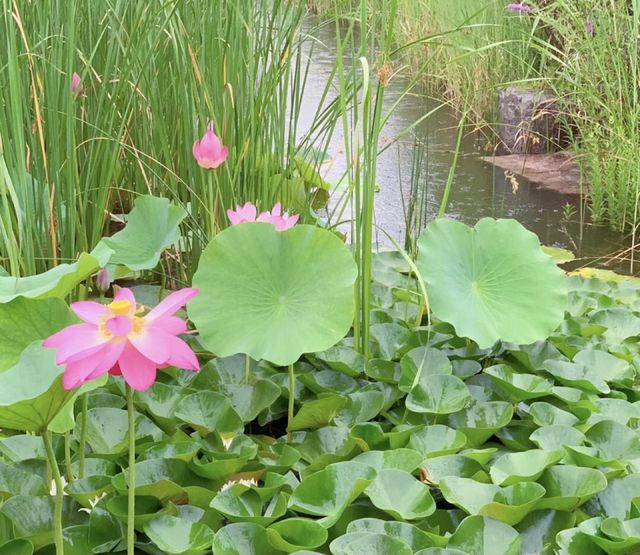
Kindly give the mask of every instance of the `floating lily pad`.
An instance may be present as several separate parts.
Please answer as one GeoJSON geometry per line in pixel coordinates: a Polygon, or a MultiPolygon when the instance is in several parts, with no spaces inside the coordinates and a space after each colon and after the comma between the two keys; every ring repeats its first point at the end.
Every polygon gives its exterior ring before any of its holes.
{"type": "Polygon", "coordinates": [[[483,218],[472,229],[455,220],[438,219],[430,224],[421,235],[419,241],[418,267],[427,285],[431,309],[438,318],[454,325],[459,335],[473,339],[482,348],[492,346],[498,339],[519,344],[527,344],[548,337],[562,321],[567,297],[566,278],[550,257],[542,251],[538,238],[514,220],[498,220],[483,218]]]}
{"type": "Polygon", "coordinates": [[[200,555],[209,552],[215,533],[205,525],[197,522],[191,522],[186,519],[167,515],[152,520],[144,524],[144,532],[163,552],[174,555],[200,555]]]}
{"type": "Polygon", "coordinates": [[[279,365],[293,364],[303,353],[323,351],[338,342],[350,329],[354,311],[353,288],[357,273],[355,264],[347,248],[332,232],[302,224],[284,232],[277,232],[274,226],[266,223],[248,223],[229,227],[217,235],[203,252],[193,283],[202,293],[188,305],[189,314],[208,348],[221,357],[244,352],[256,360],[265,359],[279,365]]]}
{"type": "Polygon", "coordinates": [[[312,549],[322,546],[328,539],[328,531],[316,521],[311,519],[303,518],[290,518],[273,523],[267,530],[267,534],[269,541],[273,547],[286,553],[292,553],[304,549],[312,549]]]}
{"type": "Polygon", "coordinates": [[[520,555],[521,538],[515,529],[504,523],[488,518],[480,516],[471,516],[464,519],[451,537],[447,548],[454,548],[473,555],[520,555]]]}
{"type": "Polygon", "coordinates": [[[551,382],[540,376],[514,372],[509,366],[501,364],[492,366],[484,369],[484,372],[492,377],[495,381],[498,387],[508,395],[509,399],[516,401],[522,401],[545,396],[551,394],[552,386],[551,382]]]}
{"type": "Polygon", "coordinates": [[[598,470],[570,465],[559,465],[547,469],[540,478],[539,482],[546,490],[546,497],[540,501],[539,508],[546,508],[558,510],[573,510],[592,497],[607,487],[607,481],[604,475],[598,470]]]}
{"type": "Polygon", "coordinates": [[[385,469],[379,471],[376,477],[367,488],[365,492],[374,505],[399,520],[412,520],[425,518],[435,511],[435,503],[429,492],[429,488],[410,474],[402,470],[396,469],[385,469]]]}
{"type": "Polygon", "coordinates": [[[491,465],[490,474],[493,482],[498,485],[505,486],[511,485],[520,482],[527,482],[537,480],[546,468],[558,462],[564,455],[564,451],[547,451],[540,449],[534,449],[525,451],[505,454],[499,458],[491,465]]]}

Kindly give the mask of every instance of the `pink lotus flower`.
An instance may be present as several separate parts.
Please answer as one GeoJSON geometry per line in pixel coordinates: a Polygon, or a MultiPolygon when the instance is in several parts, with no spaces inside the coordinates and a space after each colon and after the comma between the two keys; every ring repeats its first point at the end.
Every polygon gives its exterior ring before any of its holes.
{"type": "Polygon", "coordinates": [[[248,222],[256,221],[257,211],[256,206],[250,202],[246,202],[243,206],[237,205],[236,210],[228,209],[227,212],[228,217],[232,225],[248,222]]]}
{"type": "Polygon", "coordinates": [[[78,95],[82,93],[81,83],[81,79],[79,74],[75,72],[74,72],[71,79],[71,91],[74,95],[78,95]]]}
{"type": "Polygon", "coordinates": [[[72,389],[108,373],[122,375],[127,384],[135,390],[144,391],[152,385],[156,378],[157,368],[172,366],[193,371],[199,370],[199,363],[195,355],[186,343],[177,336],[187,330],[186,322],[172,315],[198,293],[198,289],[186,288],[172,293],[145,315],[141,316],[144,309],[137,306],[133,293],[129,289],[121,288],[109,305],[88,301],[73,302],[70,307],[85,323],[70,325],[42,342],[45,347],[57,349],[56,364],[65,364],[63,383],[65,389],[72,389]]]}
{"type": "Polygon", "coordinates": [[[299,219],[299,215],[290,215],[286,212],[282,213],[281,205],[279,202],[275,204],[271,212],[267,211],[261,213],[257,217],[257,209],[250,201],[241,206],[237,205],[235,211],[231,209],[226,210],[228,217],[232,225],[248,222],[258,221],[263,222],[270,223],[275,226],[277,231],[283,231],[289,229],[295,225],[299,219]]]}
{"type": "Polygon", "coordinates": [[[282,213],[281,205],[278,201],[274,206],[271,212],[262,212],[256,220],[264,222],[272,223],[275,227],[277,231],[283,231],[289,229],[295,225],[299,219],[299,215],[290,215],[286,212],[282,213]]]}
{"type": "Polygon", "coordinates": [[[209,122],[207,129],[201,141],[195,141],[193,145],[193,155],[200,167],[208,169],[215,169],[227,159],[228,155],[228,148],[222,144],[221,140],[215,135],[214,131],[213,122],[209,122]]]}

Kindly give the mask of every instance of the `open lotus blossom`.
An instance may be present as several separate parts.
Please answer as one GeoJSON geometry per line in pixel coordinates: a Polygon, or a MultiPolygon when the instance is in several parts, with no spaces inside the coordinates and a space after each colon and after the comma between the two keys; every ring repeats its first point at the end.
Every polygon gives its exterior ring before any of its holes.
{"type": "Polygon", "coordinates": [[[198,294],[198,289],[186,288],[172,293],[145,315],[144,308],[138,306],[131,290],[122,287],[109,305],[104,305],[91,301],[73,302],[70,307],[84,322],[67,327],[43,341],[43,346],[56,349],[56,364],[65,364],[63,383],[65,389],[72,389],[108,373],[122,376],[130,387],[141,392],[148,389],[156,379],[157,368],[172,366],[193,371],[199,370],[199,363],[195,355],[186,343],[177,336],[188,329],[185,321],[172,315],[198,294]]]}
{"type": "Polygon", "coordinates": [[[193,155],[200,167],[208,169],[215,169],[227,159],[228,155],[228,148],[222,144],[221,140],[214,132],[213,122],[209,122],[206,132],[200,141],[195,141],[193,145],[193,155]]]}
{"type": "Polygon", "coordinates": [[[78,73],[74,72],[71,79],[71,91],[74,95],[78,95],[82,92],[80,75],[78,73]]]}
{"type": "Polygon", "coordinates": [[[242,205],[237,205],[235,210],[227,209],[227,215],[232,225],[248,222],[258,221],[262,222],[271,223],[275,227],[277,231],[283,231],[291,228],[298,222],[299,214],[290,215],[286,212],[282,213],[282,208],[279,202],[275,204],[271,211],[266,211],[257,215],[257,209],[250,201],[242,205]]]}
{"type": "Polygon", "coordinates": [[[522,2],[518,3],[511,3],[506,6],[507,11],[516,12],[522,14],[529,14],[533,11],[531,7],[526,5],[522,2]]]}

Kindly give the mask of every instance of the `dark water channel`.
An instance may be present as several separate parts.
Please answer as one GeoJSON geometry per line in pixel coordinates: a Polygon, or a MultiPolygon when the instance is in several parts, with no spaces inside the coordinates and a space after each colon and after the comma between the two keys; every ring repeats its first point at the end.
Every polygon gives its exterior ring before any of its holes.
{"type": "MultiPolygon", "coordinates": [[[[605,228],[580,221],[580,198],[543,189],[519,177],[516,191],[501,169],[481,160],[480,140],[470,135],[464,139],[446,211],[447,216],[473,226],[481,217],[514,218],[538,235],[543,244],[567,248],[579,258],[573,266],[593,265],[629,273],[629,262],[609,259],[630,244],[630,240],[605,228]],[[567,222],[563,208],[569,202],[576,213],[567,222]]],[[[411,132],[385,150],[379,157],[377,180],[380,190],[376,194],[375,212],[376,224],[402,243],[405,231],[404,209],[410,196],[415,139],[420,139],[423,145],[423,165],[417,180],[426,190],[427,223],[436,216],[453,159],[457,136],[458,119],[448,107],[443,107],[431,115],[411,132]]],[[[334,24],[320,25],[317,19],[309,17],[305,22],[305,32],[310,36],[309,43],[314,43],[301,118],[312,118],[337,56],[334,24]]],[[[391,142],[407,128],[441,103],[415,93],[404,98],[392,114],[382,132],[381,145],[391,142]]],[[[345,170],[342,131],[339,127],[332,138],[328,154],[335,160],[326,174],[327,179],[338,179],[345,170]]],[[[385,92],[385,106],[390,107],[405,90],[407,83],[401,78],[392,79],[385,92]]],[[[380,245],[390,244],[383,233],[377,234],[380,245]]]]}

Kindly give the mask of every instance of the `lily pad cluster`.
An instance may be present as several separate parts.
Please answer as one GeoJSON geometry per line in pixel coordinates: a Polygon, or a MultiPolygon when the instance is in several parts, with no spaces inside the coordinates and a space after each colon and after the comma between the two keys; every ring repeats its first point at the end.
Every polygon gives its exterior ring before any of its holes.
{"type": "MultiPolygon", "coordinates": [[[[566,277],[569,298],[561,325],[545,340],[524,346],[500,341],[485,347],[457,333],[452,324],[420,317],[419,286],[399,253],[387,252],[375,255],[370,359],[355,351],[349,336],[324,351],[303,355],[296,363],[295,416],[286,434],[289,393],[286,371],[272,362],[256,361],[243,355],[213,356],[194,335],[191,342],[205,363],[198,374],[167,368],[150,390],[136,394],[136,547],[143,553],[247,555],[314,554],[489,555],[634,553],[640,546],[640,456],[638,380],[640,283],[632,280],[613,282],[576,276],[566,277]]],[[[97,384],[87,394],[88,408],[85,424],[74,396],[61,396],[61,390],[15,379],[13,394],[30,387],[19,403],[0,405],[0,554],[46,553],[51,549],[54,505],[43,440],[30,432],[53,427],[46,410],[52,403],[68,408],[53,426],[58,431],[70,430],[67,454],[63,435],[55,435],[54,450],[67,478],[63,510],[65,554],[122,553],[127,512],[127,416],[123,388],[116,380],[97,384]],[[78,446],[84,428],[88,449],[83,478],[78,478],[78,446]]],[[[31,344],[68,323],[72,317],[59,299],[17,299],[0,306],[0,325],[10,340],[0,359],[2,371],[19,375],[38,364],[56,374],[56,365],[31,344]]],[[[141,286],[150,302],[161,294],[149,286],[141,286]]],[[[287,241],[303,241],[305,229],[287,241]]]]}

